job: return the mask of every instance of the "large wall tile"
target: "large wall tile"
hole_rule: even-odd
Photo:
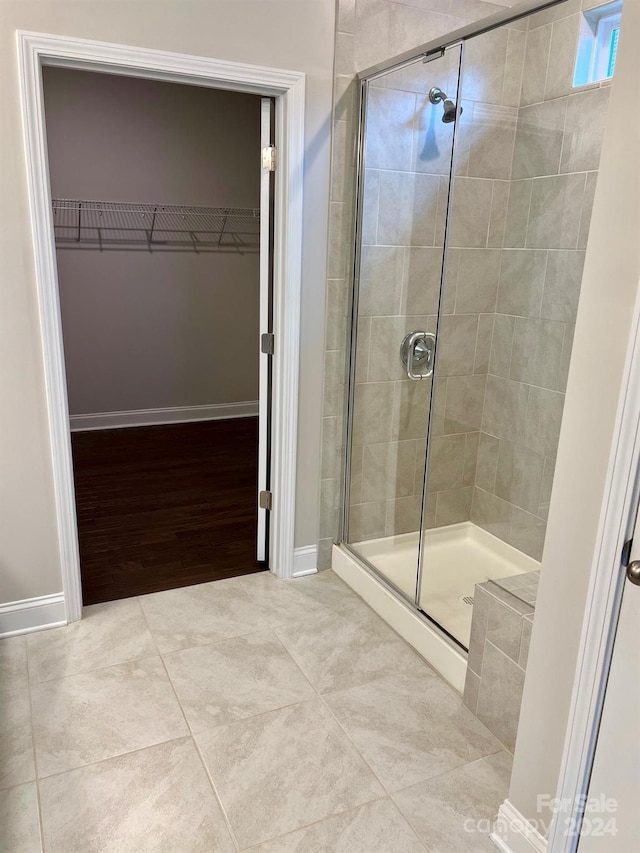
[[[402,289],[406,249],[394,246],[364,246],[361,255],[358,311],[360,316],[386,316],[400,314]]]
[[[567,110],[567,98],[558,98],[553,100],[521,108],[519,113],[513,160],[513,179],[519,179],[539,177],[545,175],[554,175],[558,173],[563,152],[565,118]]]
[[[392,410],[394,398],[394,382],[377,382],[357,385],[355,389],[353,431],[353,440],[355,444],[368,444],[380,442],[392,440],[392,422],[389,414]]]
[[[543,251],[534,251],[526,249],[507,250],[503,253],[498,296],[497,301],[497,310],[500,314],[530,317],[539,317],[544,286],[547,257],[547,253]]]
[[[521,614],[511,609],[502,602],[495,598],[491,598],[488,617],[486,639],[503,652],[512,660],[517,663],[519,658],[523,621]]]
[[[476,474],[476,485],[486,492],[494,493],[497,469],[498,456],[500,445],[500,440],[484,432],[481,432],[479,441],[477,467]]]
[[[598,170],[604,136],[610,91],[610,86],[576,93],[569,97],[562,155],[561,172],[577,172]]]
[[[545,521],[515,506],[514,505],[512,513],[511,527],[509,539],[511,544],[519,550],[536,560],[540,561],[542,557],[546,527]]]
[[[437,314],[440,294],[440,288],[443,258],[443,250],[439,248],[414,248],[405,249],[405,260],[403,273],[404,289],[401,309],[402,313],[407,315],[428,314],[433,315]]]
[[[529,395],[526,416],[526,427],[523,432],[526,445],[532,449],[546,456],[555,457],[557,450],[564,403],[564,394],[549,390],[531,386]]]
[[[521,102],[522,106],[543,101],[551,40],[552,26],[548,24],[530,30],[527,36],[524,70],[522,81]]]
[[[476,714],[510,751],[514,750],[520,711],[520,707],[524,678],[524,671],[506,655],[487,641],[484,651],[482,671]]]
[[[482,375],[449,377],[447,381],[447,390],[444,429],[446,433],[475,431],[481,429],[486,380],[487,376]]]
[[[504,541],[508,541],[511,516],[511,504],[476,487],[474,488],[471,515],[471,521]]]
[[[498,437],[512,441],[521,440],[527,426],[528,411],[527,407],[530,389],[529,385],[490,375],[487,377],[486,394],[482,424],[482,431]]]
[[[412,167],[412,156],[413,135],[411,130],[416,112],[416,96],[412,93],[377,87],[370,85],[367,109],[367,164],[369,168],[389,170],[410,171]]]
[[[558,249],[573,249],[577,248],[580,226],[580,219],[584,200],[585,174],[572,174],[553,177],[543,177],[533,182],[527,240],[527,246],[531,248]]]
[[[364,446],[362,469],[362,502],[366,503],[399,497],[405,497],[413,494],[416,464],[416,441],[402,441],[379,444],[368,444]]]
[[[531,512],[537,512],[540,502],[541,489],[545,459],[542,455],[521,445],[505,441],[500,441],[494,493],[502,499]]]
[[[405,172],[384,171],[379,174],[379,205],[377,238],[380,245],[403,246],[435,246],[435,232],[437,208],[438,178],[431,175],[422,175]]]
[[[478,326],[478,314],[473,314],[444,315],[440,321],[437,344],[436,367],[441,377],[472,374],[474,370],[475,355]]]
[[[491,180],[461,177],[456,177],[453,182],[451,221],[449,235],[450,245],[469,248],[478,247],[486,247],[487,241],[493,184]]]
[[[546,271],[541,309],[541,318],[560,321],[566,323],[574,323],[576,318],[581,286],[584,263],[584,251],[561,250],[549,252]]]
[[[564,324],[552,321],[523,318],[515,318],[510,377],[515,380],[552,389],[556,388],[564,338]]]
[[[510,183],[504,233],[504,248],[521,248],[526,244],[533,180],[515,180]]]
[[[464,465],[466,438],[464,433],[452,435],[436,436],[432,437],[429,447],[429,463],[427,479],[427,487],[429,491],[439,491],[458,488],[463,485]]]
[[[460,523],[469,520],[471,516],[471,509],[473,493],[473,487],[464,487],[451,490],[446,490],[437,492],[436,513],[434,526],[439,527]]]
[[[513,344],[515,317],[502,314],[496,314],[494,318],[493,331],[488,372],[495,376],[509,378],[511,373],[511,361]]]
[[[557,98],[570,93],[572,89],[581,15],[576,14],[558,20],[553,23],[547,75],[545,89],[545,99]]]
[[[464,249],[459,251],[455,305],[455,313],[459,314],[492,312],[495,310],[502,252],[498,250],[484,249]]]

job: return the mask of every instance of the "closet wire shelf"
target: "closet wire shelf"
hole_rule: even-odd
[[[102,251],[111,249],[128,250],[208,252],[215,251],[244,253],[258,251],[260,235],[260,209],[221,208],[157,204],[140,204],[84,200],[52,199],[55,242],[58,248],[88,248]]]

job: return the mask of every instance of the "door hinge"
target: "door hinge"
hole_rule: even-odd
[[[273,333],[263,333],[261,336],[261,351],[263,354],[272,355],[274,354],[275,339]]]
[[[277,165],[277,150],[275,146],[268,146],[263,148],[262,155],[262,167],[264,171],[275,172]]]
[[[273,501],[273,496],[271,491],[261,491],[259,494],[259,506],[261,509],[270,510],[272,509]]]

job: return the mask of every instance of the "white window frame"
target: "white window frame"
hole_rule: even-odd
[[[583,19],[576,60],[574,79],[574,87],[601,82],[612,78],[608,73],[611,50],[611,36],[614,29],[620,25],[622,10],[622,0],[615,1],[583,12]]]

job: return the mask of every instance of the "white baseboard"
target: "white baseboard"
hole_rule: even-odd
[[[0,604],[0,638],[4,638],[60,626],[67,624],[65,605],[63,592],[56,594]]]
[[[198,406],[161,408],[87,414],[70,416],[71,432],[81,431],[157,425],[210,420],[254,417],[258,415],[259,401],[246,401],[244,402],[217,404]]]
[[[537,830],[507,799],[501,805],[491,838],[495,846],[504,853],[547,853],[547,841]]]
[[[317,556],[318,550],[316,545],[311,545],[294,549],[293,570],[292,577],[297,578],[317,573]]]
[[[370,573],[350,554],[339,546],[334,545],[332,552],[332,565],[334,572],[365,600],[368,604],[462,695],[467,667],[467,659],[465,655],[413,609],[406,604],[390,591],[388,587]]]

